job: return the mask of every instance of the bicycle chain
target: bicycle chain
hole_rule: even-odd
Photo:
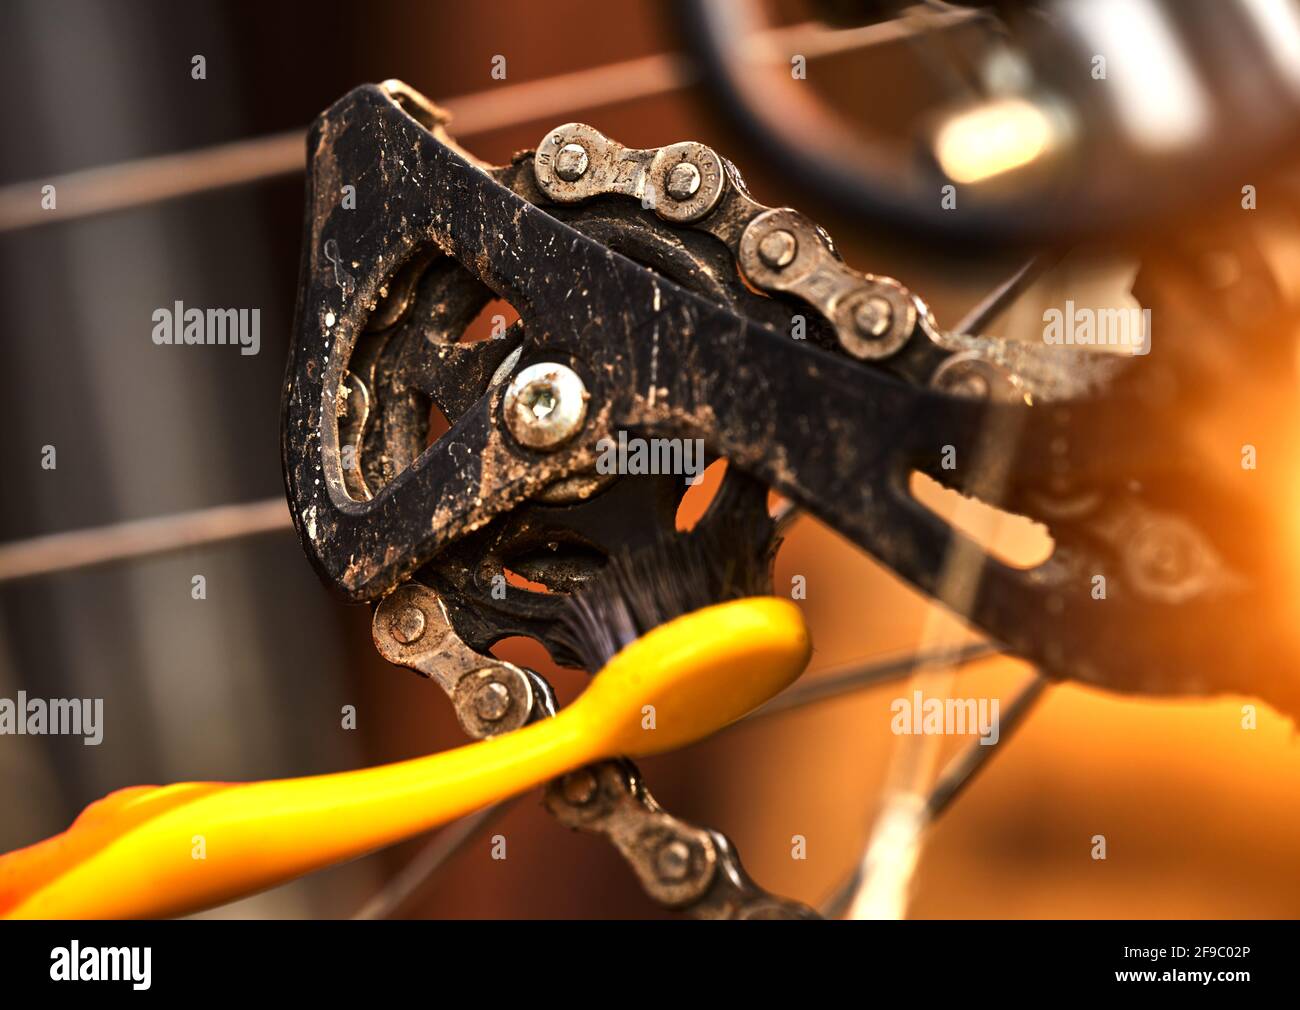
[[[766,294],[796,296],[830,324],[842,351],[861,361],[880,361],[898,355],[918,332],[945,355],[929,378],[930,384],[953,393],[1006,399],[1053,398],[1074,395],[1106,377],[1115,362],[1098,362],[1083,355],[984,336],[948,332],[940,328],[926,302],[894,278],[856,271],[844,262],[827,232],[798,210],[763,206],[751,197],[737,168],[703,143],[688,141],[648,150],[625,147],[585,123],[568,123],[551,130],[537,147],[534,160],[535,181],[546,196],[559,204],[574,204],[609,194],[636,199],[665,222],[693,227],[716,237],[730,250],[746,283]]]
[[[435,580],[440,564],[461,572],[480,572],[448,550],[505,508],[483,509],[466,475],[479,474],[481,495],[510,486],[501,473],[504,460],[521,473],[529,460],[504,452],[489,466],[454,468],[452,453],[432,454],[423,475],[388,469],[387,441],[365,447],[355,433],[365,433],[371,393],[384,394],[383,385],[354,389],[337,436],[385,465],[378,486],[392,482],[391,515],[376,507],[333,508],[312,489],[312,466],[336,465],[317,394],[323,392],[319,361],[337,361],[338,348],[362,352],[355,330],[366,318],[328,266],[330,244],[344,240],[371,263],[371,288],[387,299],[381,282],[415,244],[433,243],[402,267],[414,281],[432,260],[436,270],[425,315],[415,320],[390,369],[423,368],[426,384],[447,400],[437,404],[450,419],[468,417],[466,444],[505,447],[484,391],[514,366],[520,352],[519,330],[513,338],[453,349],[465,315],[478,310],[471,287],[475,278],[497,294],[531,291],[549,256],[576,281],[580,263],[592,280],[590,320],[579,303],[563,318],[564,342],[591,335],[593,355],[604,369],[617,369],[641,350],[629,328],[612,347],[601,342],[593,307],[614,307],[625,277],[659,306],[659,288],[644,283],[641,244],[610,240],[622,227],[654,224],[623,203],[635,199],[678,234],[682,261],[707,260],[699,273],[721,278],[741,297],[722,307],[744,319],[742,346],[766,350],[785,368],[801,357],[822,366],[820,357],[790,354],[773,335],[800,321],[790,313],[805,304],[812,307],[806,333],[811,342],[864,363],[845,370],[905,409],[915,406],[871,371],[958,397],[1044,401],[1073,397],[1086,370],[1069,367],[1096,358],[1117,369],[1128,363],[1120,357],[941,330],[924,302],[897,281],[848,269],[825,231],[796,211],[767,209],[750,198],[736,169],[703,144],[688,143],[647,150],[624,148],[579,123],[551,130],[536,152],[525,152],[500,169],[467,159],[440,130],[441,112],[406,113],[433,136],[431,141],[393,111],[394,98],[369,88],[348,97],[323,116],[311,162],[316,195],[309,205],[310,232],[285,411],[286,470],[300,538],[322,575],[353,599],[370,599],[392,589],[376,608],[375,642],[388,658],[438,679],[472,737],[490,736],[555,711],[550,689],[540,677],[485,655],[494,636],[492,622],[463,626],[458,622],[477,605],[470,595],[458,607],[454,591],[397,581],[408,570]],[[1066,403],[1037,415],[1052,438],[1050,466],[1041,463],[1048,445],[1041,436],[1033,447],[1040,464],[1030,475],[995,490],[993,504],[1044,523],[1057,544],[1050,567],[1018,578],[994,569],[993,587],[1033,622],[1040,598],[1047,614],[1083,612],[1064,591],[1088,573],[1123,573],[1116,587],[1137,604],[1182,605],[1212,591],[1224,594],[1226,555],[1216,554],[1206,518],[1215,497],[1177,494],[1186,487],[1201,488],[1179,445],[1156,454],[1151,479],[1113,478],[1101,455],[1075,451],[1084,427],[1073,416],[1108,420],[1089,403]],[[564,778],[547,790],[547,806],[567,825],[605,835],[620,851],[653,896],[697,916],[808,915],[807,909],[769,896],[748,881],[723,836],[676,821],[657,807],[631,764],[605,762]],[[1117,650],[1098,648],[1076,663],[1060,642],[1017,628],[993,594],[975,623],[992,628],[1011,651],[1036,658],[1054,674],[1127,691],[1201,692],[1204,676],[1186,647],[1178,653],[1187,659],[1156,672],[1157,663],[1107,670],[1105,660]],[[930,555],[938,534],[894,509],[893,518],[902,520],[896,542],[832,506],[832,524],[936,598]],[[377,225],[360,231],[349,216],[335,213],[332,187],[340,171],[361,172],[410,144],[417,155],[408,179],[380,173],[384,196]],[[1161,360],[1162,369],[1131,369],[1117,393],[1125,417],[1139,404],[1168,402],[1168,385],[1182,375],[1176,355]],[[574,211],[551,210],[555,220],[545,223],[532,207],[597,200],[596,217],[608,216],[581,241],[574,239],[577,261],[567,264],[560,249],[543,248],[541,238],[557,243]],[[727,316],[677,299],[691,340],[712,332],[720,342],[729,337]],[[979,415],[927,395],[940,420],[917,408],[911,416],[926,434],[947,435],[951,420]],[[742,410],[713,389],[685,398],[689,404],[721,403],[729,411],[725,426],[698,423],[703,429],[724,431],[732,438],[754,410]],[[504,234],[488,235],[488,225],[513,220],[533,261],[498,270],[496,259],[512,251]],[[425,443],[418,399],[412,416],[394,430],[413,444],[402,448],[409,468]],[[393,327],[413,299],[403,296],[371,307],[378,333]],[[986,497],[981,467],[969,467],[948,485],[973,498]],[[915,469],[947,485],[948,477],[930,458],[916,456],[917,439],[903,437]],[[493,207],[456,208],[457,191],[460,186],[483,201],[510,193],[508,211]],[[782,472],[755,451],[755,474],[791,485],[803,470]],[[1223,652],[1234,675],[1215,682],[1219,690],[1248,684],[1248,665]],[[1178,621],[1157,608],[1151,617],[1171,643],[1180,644]],[[820,487],[834,487],[824,466],[807,468],[821,483],[810,485],[800,503],[809,508]],[[556,312],[562,286],[536,285],[541,308]],[[447,303],[442,277],[461,271],[470,279]],[[464,366],[445,383],[434,384],[427,374],[452,360]],[[688,270],[657,271],[706,300],[712,292],[682,281]],[[795,388],[810,400],[818,370],[804,367]],[[708,368],[722,371],[728,361],[725,345],[708,348]],[[1136,410],[1137,430],[1153,432],[1159,411]],[[415,614],[395,609],[410,594],[428,593]],[[434,344],[437,361],[414,357],[421,336]],[[1122,464],[1136,460],[1137,446],[1115,439]],[[646,419],[644,403],[623,404],[624,419]],[[326,320],[346,309],[348,326],[332,333]],[[402,552],[418,555],[422,570],[390,560]],[[419,499],[437,491],[440,510],[429,515]],[[853,399],[838,388],[836,402],[847,417]],[[476,166],[492,179],[491,186],[463,174]],[[396,393],[431,392],[422,385],[394,384]],[[675,368],[690,364],[682,346],[674,346]],[[870,480],[879,476],[859,456],[852,458]],[[363,131],[349,125],[369,117],[380,125]],[[543,324],[534,336],[539,347],[550,347]],[[1191,524],[1181,519],[1183,500],[1193,507]],[[693,313],[707,316],[712,327],[694,326]],[[592,244],[607,246],[608,257],[594,257]],[[786,437],[777,443],[787,451],[800,442]],[[1006,418],[1023,413],[995,409],[988,413]],[[851,505],[869,509],[873,503],[856,496]],[[741,362],[754,375],[763,362]],[[370,494],[348,484],[357,501]],[[627,323],[646,317],[629,309]],[[1189,389],[1200,372],[1188,368]],[[431,477],[448,482],[446,495]],[[1076,621],[1067,631],[1092,627]],[[431,521],[436,537],[423,533]],[[458,630],[449,631],[448,611]]]
[[[761,292],[799,297],[829,323],[843,351],[860,360],[879,361],[900,352],[918,330],[947,355],[930,382],[954,392],[1015,398],[1026,396],[1027,382],[1007,363],[1018,359],[995,339],[942,332],[925,302],[895,279],[855,271],[842,261],[828,233],[797,210],[768,208],[751,199],[736,168],[698,141],[651,149],[630,149],[584,124],[568,124],[550,132],[534,154],[534,176],[543,194],[558,203],[573,204],[609,194],[633,198],[671,224],[688,225],[715,236],[731,251],[746,282]],[[633,762],[621,759],[597,762],[553,781],[545,790],[544,805],[566,827],[605,837],[619,852],[651,899],[699,919],[817,918],[817,913],[804,905],[771,895],[750,879],[726,835],[678,820],[658,806]],[[472,649],[457,636],[438,593],[412,580],[397,588],[377,604],[372,627],[375,644],[385,659],[434,679],[451,699],[463,729],[475,740],[495,735],[555,714],[555,698],[544,678]]]
[[[766,893],[748,877],[728,839],[720,833],[689,824],[666,813],[646,789],[635,763],[624,759],[597,762],[553,781],[546,789],[544,804],[565,827],[607,837],[628,863],[648,895],[658,903],[703,919],[816,918],[811,908]],[[373,615],[372,634],[378,651],[387,660],[435,680],[449,696],[464,730],[475,739],[493,736],[555,714],[557,705],[550,687],[539,675],[469,648],[455,633],[441,600],[432,589],[411,580],[380,600]]]
[[[606,195],[635,199],[665,222],[694,228],[716,237],[731,253],[745,282],[764,294],[796,296],[830,325],[841,350],[857,360],[879,362],[899,354],[921,333],[939,360],[928,376],[929,385],[957,395],[1031,401],[1072,395],[1106,377],[1110,363],[1095,364],[1092,356],[941,329],[926,302],[897,280],[854,270],[843,261],[827,231],[793,208],[768,208],[751,198],[736,167],[702,143],[690,141],[652,149],[627,148],[585,124],[569,123],[550,131],[534,153],[533,174],[542,195],[559,204],[577,204]],[[672,817],[654,801],[633,761],[618,759],[594,763],[551,782],[545,790],[544,806],[564,826],[605,837],[616,847],[652,900],[697,918],[817,918],[812,908],[767,893],[750,879],[726,836]],[[477,740],[556,714],[554,694],[540,675],[473,650],[459,638],[436,591],[410,580],[378,603],[372,628],[376,646],[386,659],[436,680],[451,699],[463,729]]]
[[[920,368],[899,369],[905,378],[917,378],[950,395],[1034,404],[1090,396],[1113,381],[1128,364],[1126,357],[942,329],[925,300],[894,278],[857,271],[844,262],[827,231],[796,209],[767,207],[752,199],[737,167],[704,144],[692,140],[652,149],[627,148],[585,123],[568,123],[550,130],[536,149],[532,167],[538,188],[556,204],[577,204],[606,195],[635,199],[665,222],[697,229],[717,238],[730,252],[745,283],[765,294],[794,296],[810,306],[832,328],[841,351],[863,362],[880,363],[913,349]],[[1076,502],[1097,500],[1089,489],[1077,487],[1062,473],[1056,487],[1040,489],[1033,500],[1039,520],[1064,520]],[[1209,552],[1198,539],[1195,548],[1209,558]],[[1206,571],[1218,570],[1208,561]]]

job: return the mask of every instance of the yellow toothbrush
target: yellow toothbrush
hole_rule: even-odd
[[[810,652],[807,630],[797,606],[771,597],[748,597],[690,612],[650,631],[620,649],[598,673],[581,696],[556,716],[497,737],[426,757],[368,769],[303,778],[249,783],[195,783],[123,789],[88,807],[65,833],[0,857],[0,916],[19,918],[142,918],[178,915],[221,904],[403,840],[598,759],[622,755],[643,756],[681,747],[726,726],[775,695],[801,674]]]

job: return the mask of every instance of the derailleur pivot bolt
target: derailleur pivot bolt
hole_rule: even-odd
[[[589,395],[581,378],[563,363],[543,362],[524,367],[511,381],[506,391],[504,405],[506,423],[517,441],[530,449],[553,450],[574,436],[580,429],[585,419]]]
[[[798,243],[795,235],[789,230],[777,228],[768,232],[760,241],[758,247],[758,256],[766,266],[774,270],[782,270],[794,260],[798,250]]]
[[[589,157],[586,149],[576,143],[568,143],[557,152],[554,162],[554,172],[561,180],[571,183],[578,181],[586,172],[589,166]]]

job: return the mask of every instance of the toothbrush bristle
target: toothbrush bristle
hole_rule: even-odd
[[[594,674],[620,650],[649,631],[680,616],[724,601],[772,593],[772,562],[776,547],[769,522],[733,524],[720,533],[713,528],[680,532],[636,551],[620,551],[611,556],[600,575],[568,600],[561,620],[560,635],[568,649],[582,661],[583,668]]]

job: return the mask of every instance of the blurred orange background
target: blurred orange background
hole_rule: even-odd
[[[909,914],[919,917],[1290,917],[1300,914],[1300,888],[1292,855],[1300,849],[1300,751],[1291,722],[1261,704],[1256,731],[1241,729],[1243,698],[1210,702],[1136,700],[1066,684],[1052,687],[1024,727],[926,838]],[[859,857],[880,797],[890,752],[899,741],[889,733],[890,701],[910,690],[904,682],[736,729],[680,754],[644,762],[650,790],[675,815],[720,829],[733,839],[748,870],[766,889],[816,904],[834,890]],[[486,840],[466,852],[417,909],[427,916],[655,915],[612,850],[595,838],[567,835],[534,804],[524,803],[496,828],[511,841],[509,860],[493,862]],[[808,197],[769,175],[709,113],[702,96],[689,91],[611,106],[577,116],[629,146],[654,146],[684,138],[704,140],[738,164],[757,200],[799,206],[827,226],[850,265],[898,277],[931,300],[942,319],[953,319],[1007,272],[1005,264],[956,262],[836,224],[833,208],[808,206]],[[807,578],[806,611],[817,651],[809,673],[916,648],[934,608],[909,588],[811,518],[794,525],[777,559],[777,591],[799,573]],[[528,76],[541,76],[673,48],[658,4],[550,7],[544,24],[532,18],[526,49],[508,45],[502,23],[451,25],[462,82],[481,78],[490,52],[503,51]],[[878,126],[908,121],[908,103],[925,95],[879,83],[912,66],[904,47],[819,60],[808,79],[840,107]],[[458,733],[445,704],[399,674],[370,681],[385,692],[387,711],[404,712],[411,740],[426,740],[430,707],[440,713],[445,741]],[[964,697],[999,696],[1004,710],[1030,671],[1023,663],[996,657],[960,671],[953,691]],[[532,128],[475,138],[468,147],[492,161],[537,142]],[[544,670],[542,650],[508,642],[497,654]],[[807,860],[791,859],[791,836],[807,838]],[[1107,859],[1091,859],[1094,834],[1107,837]],[[574,691],[571,671],[558,672],[557,687]],[[1035,533],[1019,528],[1010,532],[1032,547]]]
[[[1159,701],[1119,697],[1075,685],[1052,686],[1026,724],[925,838],[909,912],[914,917],[1293,917],[1300,914],[1300,749],[1291,721],[1260,704],[1256,730],[1241,729],[1243,699]],[[352,85],[396,76],[436,101],[489,90],[492,56],[505,54],[510,85],[679,48],[666,3],[503,0],[490,3],[360,3],[298,18],[254,5],[229,5],[214,15],[252,92],[277,110],[247,114],[243,130],[264,132],[304,124]],[[751,875],[766,889],[816,905],[832,892],[857,862],[880,802],[889,759],[900,740],[890,733],[890,701],[911,690],[903,681],[729,730],[706,743],[643,763],[649,789],[670,813],[728,834]],[[851,266],[896,277],[929,299],[941,320],[952,321],[1011,270],[1013,262],[917,246],[896,235],[866,232],[763,166],[696,85],[651,98],[601,105],[597,96],[573,114],[462,138],[463,146],[494,164],[535,145],[545,128],[566,120],[585,120],[626,145],[650,147],[690,138],[712,145],[741,169],[756,199],[771,206],[795,205],[827,227]],[[403,912],[422,917],[672,917],[651,904],[612,848],[599,839],[567,833],[529,796],[463,852]],[[914,650],[928,636],[963,638],[970,633],[836,535],[807,517],[794,524],[776,562],[777,592],[802,574],[816,651],[808,678],[844,664]],[[361,739],[332,752],[327,765],[232,767],[229,774],[273,775],[392,760],[459,745],[462,733],[438,687],[381,661],[370,642],[368,609],[341,607],[321,594],[320,611],[339,636],[327,659],[341,668],[340,696],[359,706]],[[818,59],[810,68],[809,84],[842,109],[885,130],[900,130],[931,95],[906,44]],[[346,916],[418,850],[419,841],[213,914]],[[1031,671],[1021,662],[996,657],[961,669],[954,685],[959,696],[1000,698],[1004,709]],[[538,646],[513,640],[497,647],[496,654],[548,674],[563,699],[581,689],[582,675],[555,669]],[[283,223],[299,213],[292,185],[256,198]],[[290,230],[275,269],[290,303],[298,231]],[[274,549],[275,565],[311,577],[306,560],[287,536]],[[156,778],[193,776],[197,765],[181,759],[150,768]],[[244,734],[277,730],[254,724],[220,726],[237,752]],[[1015,525],[1001,534],[1032,550],[1036,531]],[[49,817],[30,820],[28,842],[67,811],[54,805]],[[6,809],[42,801],[29,791],[5,794]],[[507,838],[508,859],[490,858],[492,834]],[[310,690],[312,666],[290,673],[297,690]],[[1106,836],[1107,859],[1091,858],[1094,835]],[[791,858],[794,835],[807,839],[807,859]],[[781,17],[801,21],[808,12],[791,3]],[[313,626],[293,626],[292,636],[311,636]],[[264,438],[279,437],[272,419]]]

